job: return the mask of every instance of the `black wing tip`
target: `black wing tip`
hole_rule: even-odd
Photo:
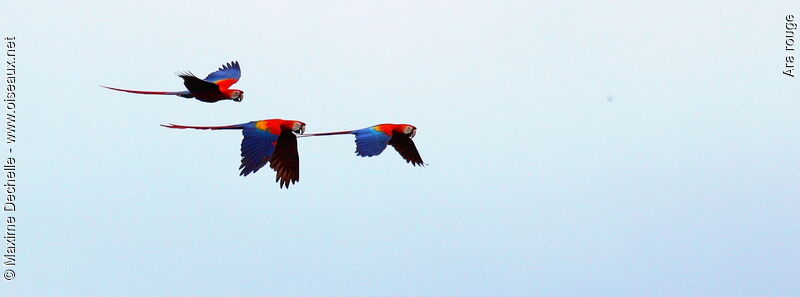
[[[196,75],[189,71],[186,71],[182,72],[176,72],[176,74],[178,77],[185,78],[196,78]]]
[[[280,188],[283,189],[284,187],[287,189],[289,188],[290,184],[293,185],[299,181],[299,177],[298,179],[281,179],[281,178],[276,176],[276,182],[279,183]]]
[[[275,163],[270,162],[271,168],[276,171],[275,182],[279,184],[280,188],[289,188],[289,186],[299,182],[299,172],[295,171],[288,171],[281,169],[276,168],[271,166]]]
[[[254,173],[259,169],[255,169],[251,168],[245,164],[243,163],[242,163],[239,168],[240,171],[239,175],[242,176],[247,176],[252,173]]]
[[[406,160],[406,162],[411,164],[411,165],[416,167],[417,166],[424,167],[428,165],[430,165],[421,160],[414,160],[408,159],[410,160]]]
[[[219,70],[232,69],[240,69],[240,66],[238,61],[234,60],[232,61],[222,65],[223,66],[219,68]]]
[[[283,179],[280,175],[276,175],[275,182],[279,184],[279,186],[282,190],[284,188],[288,189],[290,185],[293,185],[299,181],[299,178],[289,179]],[[252,173],[254,173],[258,170],[251,170],[243,165],[239,168],[243,170],[238,174],[241,176],[247,176]]]

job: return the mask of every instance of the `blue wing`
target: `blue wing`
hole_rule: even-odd
[[[375,129],[375,127],[371,127],[362,129],[351,132],[357,136],[355,141],[357,145],[356,152],[358,156],[369,157],[379,155],[386,148],[388,143],[391,138],[389,135]]]
[[[239,169],[241,169],[240,175],[246,176],[251,173],[255,173],[268,162],[275,149],[275,144],[279,136],[258,128],[256,125],[257,122],[251,122],[243,125],[242,133],[244,137],[241,144],[241,164]]]
[[[204,80],[210,82],[219,84],[220,82],[228,80],[227,82],[229,86],[239,80],[241,76],[241,72],[239,63],[237,61],[233,61],[226,64],[219,68],[219,70],[209,74]]]

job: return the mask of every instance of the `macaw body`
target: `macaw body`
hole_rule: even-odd
[[[276,171],[276,180],[281,188],[286,187],[299,181],[299,157],[295,133],[302,134],[305,130],[305,123],[298,121],[275,119],[255,121],[241,124],[222,126],[188,126],[171,124],[162,126],[169,128],[182,129],[221,130],[227,130],[231,129],[242,130],[243,138],[241,145],[241,154],[240,175],[245,176],[256,172],[268,163],[272,169]]]
[[[381,124],[357,130],[308,134],[300,137],[321,136],[351,134],[355,135],[356,149],[356,155],[364,157],[370,157],[378,155],[382,153],[388,145],[392,145],[406,162],[410,163],[414,166],[422,166],[426,165],[423,161],[412,139],[416,133],[416,127],[406,124]]]
[[[241,102],[243,98],[243,91],[229,88],[240,79],[241,75],[240,65],[237,61],[233,61],[224,65],[214,72],[208,75],[205,79],[201,79],[189,72],[177,74],[182,78],[187,91],[171,92],[149,91],[143,91],[123,89],[104,86],[101,87],[113,90],[138,94],[159,95],[174,95],[186,98],[195,98],[200,101],[210,103],[217,102],[223,100],[232,100],[237,102]]]

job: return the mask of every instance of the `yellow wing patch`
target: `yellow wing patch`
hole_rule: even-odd
[[[273,130],[268,120],[264,120],[262,121],[258,121],[256,124],[256,128],[262,130],[275,134],[272,130]]]

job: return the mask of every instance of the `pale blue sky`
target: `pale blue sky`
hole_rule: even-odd
[[[782,77],[784,14],[800,12],[797,2],[656,2],[408,1],[172,2],[142,0],[113,3],[107,1],[59,2],[3,1],[2,34],[17,36],[19,105],[17,280],[0,283],[2,296],[794,296],[800,293],[800,95],[800,79]],[[429,167],[411,168],[392,149],[373,159],[355,157],[352,136],[300,139],[301,181],[287,190],[280,189],[267,169],[245,178],[238,176],[240,133],[233,131],[185,131],[160,128],[159,123],[222,125],[272,118],[305,120],[309,132],[360,128],[383,122],[412,123],[419,128],[415,141]],[[101,89],[100,84],[144,90],[181,90],[181,81],[173,73],[188,70],[202,76],[234,58],[242,64],[243,77],[237,86],[247,92],[243,103],[204,104],[175,97],[138,96]]]

